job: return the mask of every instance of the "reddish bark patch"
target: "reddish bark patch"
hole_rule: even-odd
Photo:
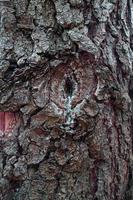
[[[46,134],[41,128],[36,128],[34,129],[32,134],[35,135],[42,136]]]
[[[83,61],[76,59],[78,60],[71,60],[67,63],[65,64],[61,64],[54,69],[51,75],[51,90],[50,95],[51,101],[55,102],[60,108],[64,109],[65,106],[68,100],[68,96],[72,98],[72,107],[74,107],[80,102],[85,99],[87,95],[90,96],[92,95],[95,90],[95,78],[93,70],[93,64],[88,64],[89,61],[87,60]]]
[[[10,112],[0,112],[0,136],[8,135],[9,134],[13,131],[16,126],[18,121],[19,121],[19,118],[18,113]]]

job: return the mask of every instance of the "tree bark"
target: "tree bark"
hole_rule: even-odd
[[[132,55],[133,17],[133,7],[132,0],[35,0],[0,0],[0,7],[0,118],[0,200],[7,200],[110,200],[128,200],[133,199],[133,163],[132,146],[133,142],[132,137],[132,110],[133,88],[132,67],[133,53]]]

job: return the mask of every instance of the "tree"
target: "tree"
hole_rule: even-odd
[[[132,157],[132,118],[131,101],[133,97],[132,70],[132,36],[133,30],[132,17],[132,0],[30,0],[2,0],[0,4],[1,21],[0,38],[0,124],[1,131],[0,144],[1,149],[0,154],[0,198],[3,200],[57,200],[126,200],[133,199],[133,177],[132,172],[133,168]]]

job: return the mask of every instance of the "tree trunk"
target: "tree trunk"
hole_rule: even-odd
[[[29,0],[0,0],[0,7],[0,112],[0,200],[103,200],[128,200],[133,199],[133,188],[132,121],[133,78],[132,77],[132,61],[133,7],[132,0]]]

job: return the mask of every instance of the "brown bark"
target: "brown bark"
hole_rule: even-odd
[[[0,199],[5,200],[79,200],[128,200],[133,199],[133,177],[132,172],[133,168],[132,157],[132,108],[131,110],[133,96],[132,71],[132,36],[133,30],[132,17],[132,0],[80,0],[11,0],[2,0],[0,4],[0,109],[1,113],[0,118],[0,128],[2,132],[7,134],[0,134]],[[12,120],[13,116],[17,116],[16,121],[16,126],[13,126],[11,131],[6,132],[10,120]],[[3,113],[7,118],[3,117]]]

